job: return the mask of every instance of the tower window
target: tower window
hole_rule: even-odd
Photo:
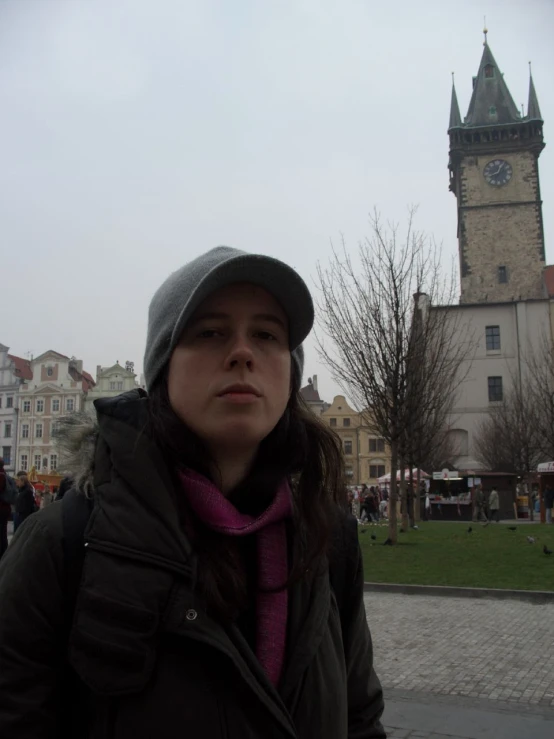
[[[490,116],[494,116],[497,114],[497,110],[495,106],[490,106],[489,109],[489,114]]]
[[[486,326],[486,347],[487,351],[497,351],[501,349],[500,332],[500,326]]]
[[[488,379],[488,392],[489,402],[501,402],[503,399],[503,388],[502,377],[498,376],[489,376]]]
[[[494,66],[490,64],[487,64],[484,69],[485,77],[486,78],[493,78],[494,76]]]
[[[498,269],[498,283],[503,284],[507,283],[508,282],[508,278],[507,269],[505,266],[499,266]]]

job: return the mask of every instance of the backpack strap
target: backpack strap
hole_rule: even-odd
[[[63,530],[62,543],[64,560],[65,580],[65,607],[68,632],[71,626],[81,578],[85,554],[84,539],[85,530],[93,508],[93,501],[73,487],[64,496],[61,502],[62,508],[62,522]]]

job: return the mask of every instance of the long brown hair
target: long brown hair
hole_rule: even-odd
[[[285,412],[272,432],[262,441],[253,467],[247,477],[232,493],[232,502],[239,502],[251,513],[259,513],[266,507],[284,478],[289,478],[293,493],[294,531],[289,584],[303,577],[308,570],[318,567],[331,543],[331,536],[338,509],[346,506],[343,461],[339,439],[307,407],[299,392],[299,382],[294,372],[292,379],[292,392]],[[178,494],[179,486],[176,481],[176,502],[183,524],[193,541],[198,560],[198,585],[211,611],[220,618],[232,618],[247,606],[247,581],[241,561],[240,544],[235,537],[226,537],[207,528],[187,505],[185,497]],[[188,467],[210,478],[213,462],[205,445],[175,414],[169,402],[166,371],[150,392],[150,430],[171,471],[176,472],[179,468]]]

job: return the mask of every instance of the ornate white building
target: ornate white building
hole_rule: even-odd
[[[23,382],[32,378],[32,373],[28,360],[9,354],[9,347],[0,344],[0,455],[4,460],[6,472],[13,476],[16,472],[18,428],[19,399],[18,394],[20,387]]]
[[[137,388],[136,375],[134,372],[134,364],[131,362],[126,362],[124,369],[117,361],[116,364],[110,367],[105,367],[97,366],[95,387],[87,393],[84,406],[85,411],[93,413],[94,409],[94,401],[99,398],[112,397]]]
[[[83,410],[86,394],[94,388],[95,383],[91,375],[83,370],[82,362],[50,350],[30,361],[31,378],[24,380],[19,389],[19,417],[17,447],[17,469],[29,470],[34,466],[37,472],[48,473],[56,472],[58,465],[58,454],[52,436],[57,419],[72,412]]]

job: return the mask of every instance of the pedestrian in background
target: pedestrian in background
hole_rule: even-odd
[[[44,490],[42,492],[40,496],[40,501],[39,508],[42,509],[46,507],[52,503],[54,499],[54,497],[50,490],[49,484],[45,484]]]
[[[545,507],[546,515],[546,523],[552,524],[552,510],[554,506],[554,488],[548,484],[545,489],[544,494]]]
[[[484,507],[485,509],[485,500],[482,485],[478,485],[475,490],[474,495],[473,520],[474,522],[481,521],[488,524],[488,520],[485,514]]]
[[[496,520],[497,524],[500,520],[499,511],[499,495],[496,487],[493,487],[490,493],[489,498],[489,502],[488,506],[489,510],[489,521]]]
[[[270,257],[219,247],[183,266],[161,285],[150,304],[144,371],[149,394],[141,389],[95,401],[95,421],[87,413],[68,415],[58,447],[72,450],[73,458],[62,463],[75,474],[74,485],[60,503],[41,510],[15,536],[0,565],[0,737],[7,739],[50,739],[54,737],[121,737],[169,739],[240,739],[259,737],[338,739],[384,739],[382,689],[373,668],[373,651],[364,603],[363,568],[356,521],[346,513],[342,450],[336,436],[302,403],[303,342],[311,331],[315,311],[306,283],[287,265]]]
[[[4,468],[4,460],[0,458],[0,559],[5,552],[8,546],[8,524],[11,513],[11,504],[13,499],[13,484],[10,478]]]
[[[20,470],[16,477],[16,483],[18,490],[13,518],[14,526],[14,534],[20,526],[30,515],[34,513],[36,509],[35,496],[35,491],[29,482],[26,472]]]

